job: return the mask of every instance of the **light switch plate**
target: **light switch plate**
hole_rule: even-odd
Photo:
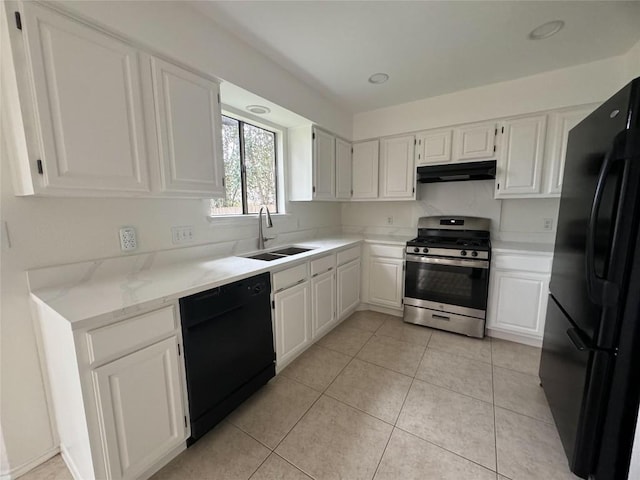
[[[551,218],[544,218],[543,221],[543,229],[549,231],[551,231],[553,228],[553,219]]]
[[[193,241],[194,237],[193,226],[176,226],[171,228],[172,234],[172,240],[173,244],[179,244]]]
[[[121,250],[124,251],[131,251],[137,249],[137,240],[135,228],[129,226],[127,227],[123,227],[119,230]]]

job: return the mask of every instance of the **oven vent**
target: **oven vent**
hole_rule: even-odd
[[[422,166],[417,168],[417,177],[419,183],[424,183],[447,182],[477,180],[495,179],[496,173],[496,160],[483,161],[442,165]]]

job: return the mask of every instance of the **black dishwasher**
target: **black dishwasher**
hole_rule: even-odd
[[[180,299],[180,306],[191,429],[191,436],[187,443],[191,445],[207,432],[243,401],[275,375],[275,357],[272,328],[270,297],[271,288],[269,272]]]

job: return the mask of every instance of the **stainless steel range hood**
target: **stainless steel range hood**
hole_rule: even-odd
[[[484,161],[461,163],[441,165],[425,166],[421,166],[417,168],[417,179],[419,183],[424,183],[447,182],[477,180],[495,179],[496,173],[496,160]]]

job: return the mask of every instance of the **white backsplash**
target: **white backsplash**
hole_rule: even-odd
[[[527,242],[554,243],[559,199],[520,199],[498,200],[494,199],[494,180],[475,181],[418,184],[417,201],[385,202],[361,202],[343,203],[342,208],[342,228],[345,233],[398,235],[416,235],[418,218],[422,216],[459,215],[490,218],[492,238],[498,240]],[[544,218],[552,219],[553,228],[550,232],[543,229]]]
[[[500,223],[501,201],[493,199],[494,185],[493,180],[477,181],[418,184],[417,201],[395,202],[356,202],[343,204],[342,211],[342,218],[343,230],[347,233],[363,233],[409,235],[416,234],[418,218],[422,216],[450,215],[477,216],[491,219],[491,230],[494,235],[498,234],[498,230]],[[391,217],[392,224],[388,224]]]

